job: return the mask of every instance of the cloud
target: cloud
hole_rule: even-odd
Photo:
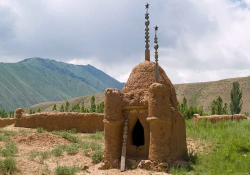
[[[101,1],[76,0],[73,2],[65,0],[24,1],[1,0],[0,5],[0,62],[14,62],[31,57],[38,57],[49,58],[74,64],[90,64],[102,70],[120,81],[126,81],[133,67],[143,61],[145,44],[144,33],[144,27],[145,1],[141,0],[135,1],[129,0],[115,1],[117,0]],[[154,61],[153,39],[154,32],[153,27],[157,24],[159,28],[158,36],[159,40],[159,62],[173,83],[178,83],[220,80],[218,79],[250,75],[250,32],[250,21],[249,0],[161,0],[157,1],[149,0],[151,48],[151,60]]]

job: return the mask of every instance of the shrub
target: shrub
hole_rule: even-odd
[[[55,174],[58,175],[75,175],[76,172],[80,171],[80,167],[78,166],[74,166],[70,167],[66,166],[57,166],[55,170]]]
[[[92,162],[96,164],[102,161],[103,153],[103,151],[101,150],[96,150],[91,156]]]

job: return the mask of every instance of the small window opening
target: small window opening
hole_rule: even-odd
[[[142,125],[138,119],[133,129],[132,134],[132,141],[133,145],[137,146],[138,147],[142,145],[144,145],[144,129]]]

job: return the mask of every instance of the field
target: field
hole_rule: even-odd
[[[19,128],[10,126],[0,129],[0,174],[6,174],[11,173],[19,175],[25,174],[26,175],[32,174],[45,175],[65,175],[102,174],[117,174],[121,172],[117,169],[103,170],[98,169],[101,165],[100,161],[102,158],[104,143],[103,132],[98,132],[94,134],[78,133],[74,130],[68,131],[46,132],[41,128],[35,129]],[[186,124],[188,149],[189,151],[187,158],[189,166],[185,168],[171,168],[169,174],[246,174],[250,173],[250,121],[245,121],[237,122],[231,121],[212,124],[205,122],[201,122],[195,126],[191,120],[187,120]],[[165,172],[156,172],[139,169],[132,169],[135,167],[127,167],[127,170],[123,174],[168,174]]]

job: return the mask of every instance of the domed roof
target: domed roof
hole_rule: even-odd
[[[131,73],[127,82],[123,88],[122,91],[124,93],[133,93],[133,91],[147,91],[150,86],[154,83],[156,83],[155,72],[156,64],[153,62],[147,61],[145,61],[141,63],[133,68],[132,73]],[[175,91],[174,87],[172,83],[168,77],[163,69],[159,66],[159,78],[160,82],[159,83],[163,84],[169,89],[170,95],[170,100],[174,108],[177,108],[177,100]]]
[[[146,61],[145,61],[134,67],[126,84],[122,90],[123,93],[127,93],[136,90],[146,90],[152,85],[150,84],[156,83],[155,73],[155,69],[156,65],[154,62]],[[171,87],[173,86],[170,80],[163,69],[159,66],[159,75],[160,83],[163,84],[167,87]]]

